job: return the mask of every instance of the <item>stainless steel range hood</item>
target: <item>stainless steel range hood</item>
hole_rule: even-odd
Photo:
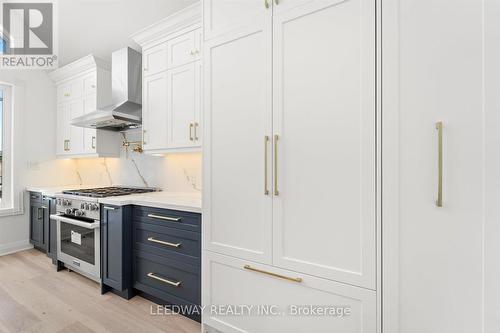
[[[119,131],[139,127],[142,120],[142,79],[141,74],[142,60],[141,53],[127,47],[116,51],[112,53],[112,105],[89,113],[73,119],[71,123],[73,126]]]

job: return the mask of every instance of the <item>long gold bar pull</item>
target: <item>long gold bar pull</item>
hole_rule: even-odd
[[[269,195],[268,182],[268,144],[270,140],[270,137],[266,135],[264,141],[264,187],[264,193],[265,195]]]
[[[277,196],[279,195],[278,184],[278,145],[279,135],[275,135],[274,138],[274,195]]]
[[[436,205],[438,207],[442,207],[443,205],[443,189],[442,191],[443,183],[443,133],[442,135],[443,129],[443,124],[441,121],[436,123],[436,128],[438,132],[438,192],[437,196]]]
[[[252,267],[249,265],[244,265],[243,267],[244,269],[260,273],[283,279],[286,280],[294,282],[300,283],[304,280],[301,278],[296,278],[290,277],[275,273],[259,269]]]

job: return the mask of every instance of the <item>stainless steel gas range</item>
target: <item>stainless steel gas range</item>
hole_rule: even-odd
[[[57,221],[57,259],[61,262],[68,268],[96,281],[100,282],[100,211],[99,198],[150,192],[157,191],[157,189],[149,188],[115,187],[104,187],[100,188],[64,191],[60,194],[56,195],[56,214],[51,215],[51,218]]]

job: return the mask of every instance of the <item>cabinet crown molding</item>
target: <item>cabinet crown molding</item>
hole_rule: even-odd
[[[90,54],[73,62],[68,64],[53,71],[49,73],[49,77],[57,84],[61,82],[71,78],[83,72],[91,69],[95,69],[99,68],[104,70],[111,71],[111,66],[109,62]]]
[[[191,25],[201,24],[201,3],[198,2],[181,10],[149,26],[137,32],[130,36],[131,39],[142,47],[143,47],[150,43],[163,38],[166,35],[168,35],[183,29]]]

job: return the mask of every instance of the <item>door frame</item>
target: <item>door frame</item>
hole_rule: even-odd
[[[381,243],[381,254],[378,259],[380,269],[378,273],[379,305],[380,313],[378,317],[380,321],[379,328],[382,333],[399,333],[399,180],[399,163],[400,159],[399,130],[399,14],[399,0],[376,0],[379,5],[375,8],[380,9],[377,14],[377,60],[378,106],[381,111],[381,131],[380,135],[381,163],[380,181],[381,189],[381,220],[379,236]]]

